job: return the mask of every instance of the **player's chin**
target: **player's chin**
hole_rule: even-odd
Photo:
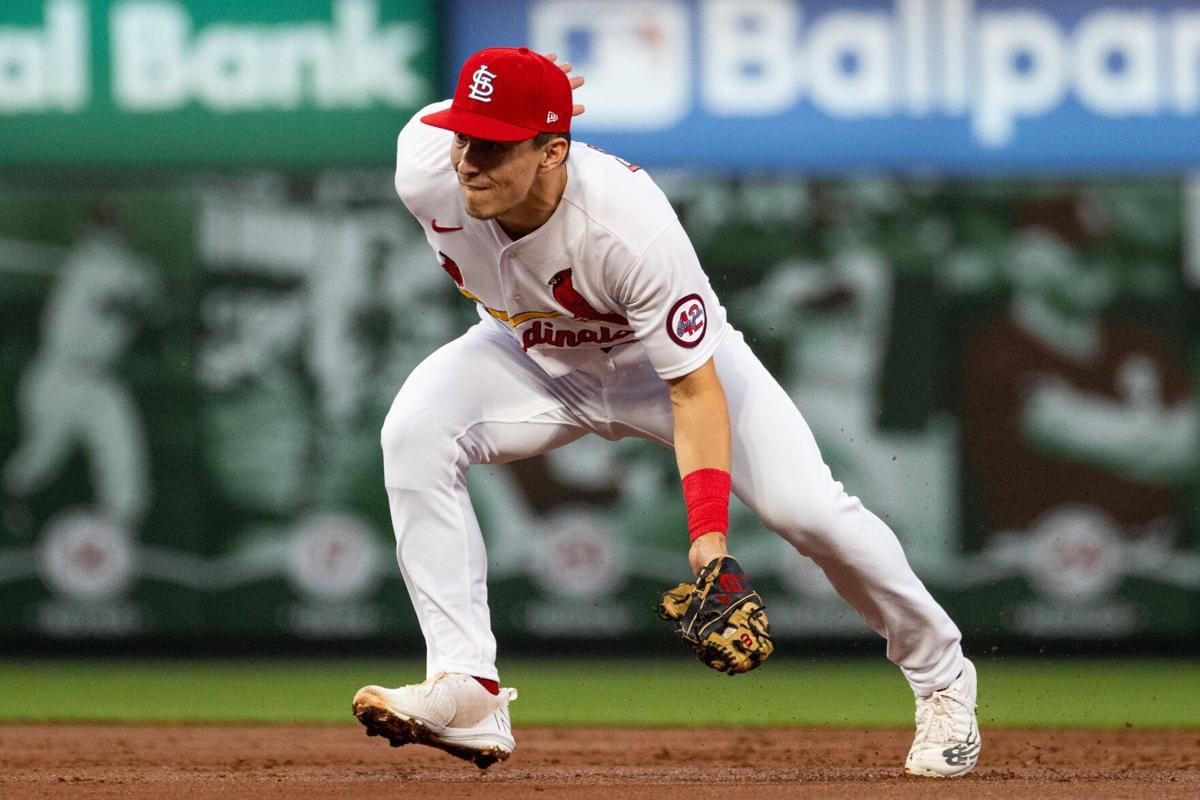
[[[468,215],[479,220],[487,220],[497,216],[498,211],[489,190],[464,189],[464,207]]]

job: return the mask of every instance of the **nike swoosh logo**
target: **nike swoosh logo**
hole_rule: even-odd
[[[433,231],[439,233],[444,233],[460,231],[464,228],[462,226],[454,227],[443,227],[438,225],[435,217],[431,223]]]

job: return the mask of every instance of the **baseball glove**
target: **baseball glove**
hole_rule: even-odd
[[[702,570],[694,584],[682,583],[662,595],[657,610],[660,617],[675,622],[675,631],[706,665],[718,671],[732,675],[747,672],[762,663],[773,651],[773,642],[767,617],[759,595],[750,585],[745,573],[733,557],[723,556],[712,561]]]

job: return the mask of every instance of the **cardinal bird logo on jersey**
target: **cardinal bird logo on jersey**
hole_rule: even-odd
[[[548,283],[552,288],[553,298],[571,314],[574,319],[582,321],[595,321],[623,325],[628,325],[628,320],[624,317],[613,312],[602,313],[595,309],[574,287],[572,281],[572,268],[566,268],[558,272],[549,279]]]
[[[441,265],[446,272],[452,277],[458,287],[462,288],[464,283],[463,277],[460,269],[454,260],[444,253],[439,250],[438,254],[441,258]]]

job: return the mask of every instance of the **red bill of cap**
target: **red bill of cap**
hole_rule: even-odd
[[[555,63],[527,48],[488,48],[473,54],[464,64],[460,72],[451,107],[422,117],[422,122],[469,136],[495,141],[519,141],[531,138],[542,132],[569,133],[572,111],[572,93],[569,79]]]

